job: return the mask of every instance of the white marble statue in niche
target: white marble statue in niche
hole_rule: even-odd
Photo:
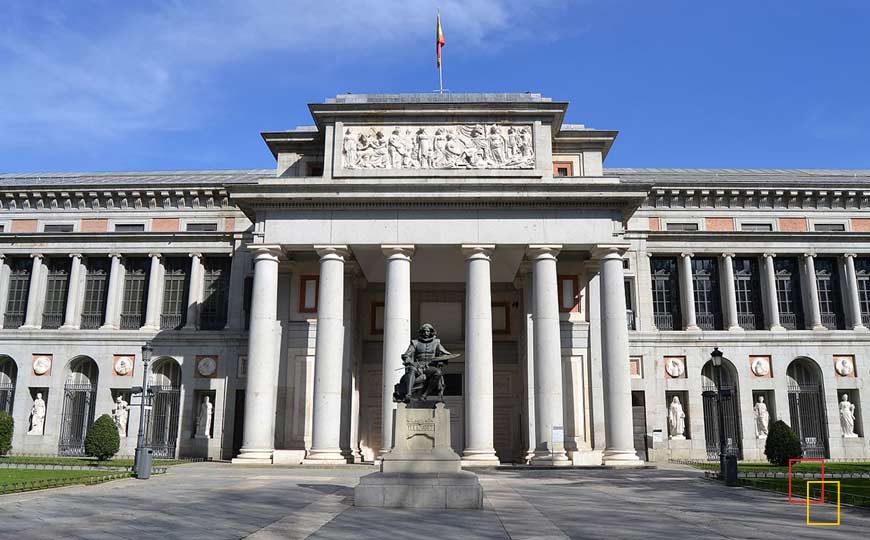
[[[843,437],[848,438],[854,438],[859,436],[854,432],[855,425],[855,405],[849,401],[848,394],[843,393],[839,405],[839,411],[841,427],[843,432]]]
[[[436,126],[355,127],[346,128],[341,140],[342,167],[346,169],[531,169],[535,167],[534,144],[530,125],[516,126],[503,126],[496,124],[475,124],[471,125]]]
[[[120,437],[127,437],[127,428],[129,413],[129,404],[124,399],[122,395],[118,395],[116,399],[115,404],[112,410],[112,417],[118,431]]]
[[[30,435],[43,435],[44,431],[44,425],[46,413],[46,404],[42,397],[42,393],[37,393],[31,409],[30,426],[28,433]]]
[[[213,411],[213,406],[208,395],[205,395],[202,400],[197,417],[196,438],[211,438],[211,427]]]
[[[768,434],[770,415],[767,406],[764,401],[764,396],[758,396],[757,402],[753,407],[756,426],[757,438],[762,439],[766,438]]]
[[[671,440],[685,440],[685,419],[686,415],[678,397],[674,396],[669,407],[668,420]]]

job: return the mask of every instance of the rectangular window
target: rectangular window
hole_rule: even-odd
[[[110,270],[110,258],[87,258],[86,263],[87,268],[81,324],[81,329],[98,329],[104,321],[108,289],[108,281]]]
[[[860,309],[862,321],[864,325],[870,327],[870,258],[856,258],[855,259],[856,274],[858,285],[858,292]]]
[[[218,330],[223,329],[227,321],[227,310],[230,276],[230,267],[231,259],[227,257],[206,257],[203,261],[203,300],[200,315],[200,328],[204,330]]]
[[[145,232],[145,225],[142,223],[127,223],[125,224],[114,224],[114,232],[123,232],[127,233],[132,232]]]
[[[46,261],[47,275],[45,298],[42,321],[42,328],[53,329],[59,328],[63,323],[69,285],[70,259],[66,258],[51,258]]]
[[[45,224],[43,230],[48,233],[73,232],[74,228],[73,224]]]
[[[698,326],[705,330],[722,330],[721,303],[718,275],[718,266],[715,258],[692,258],[692,276],[694,288],[694,300],[697,322]]]
[[[120,325],[121,329],[139,329],[143,325],[146,306],[150,260],[145,258],[126,258],[124,262],[125,272],[125,280]]]
[[[679,295],[679,286],[677,268],[677,259],[670,257],[652,257],[650,261],[652,277],[652,293],[655,325],[658,330],[674,330],[682,327],[681,310]]]
[[[841,223],[816,223],[814,226],[814,230],[818,232],[845,232],[845,224]]]
[[[18,328],[23,324],[26,313],[32,267],[32,259],[28,258],[11,258],[8,263],[10,268],[9,288],[5,315],[4,320],[4,328],[11,329]]]
[[[624,285],[625,297],[626,312],[627,326],[628,330],[636,330],[635,321],[635,312],[633,302],[633,281],[630,279],[625,279]]]
[[[666,223],[666,231],[698,231],[699,227],[697,223]]]
[[[244,317],[244,326],[245,330],[248,330],[250,326],[250,314],[252,302],[253,286],[253,277],[246,277],[244,283],[243,305]]]
[[[760,330],[764,328],[763,313],[760,291],[759,266],[757,259],[749,258],[736,258],[733,260],[738,323],[741,328],[748,330]]]
[[[554,171],[554,176],[559,177],[569,177],[574,176],[573,167],[573,163],[569,161],[557,161],[553,163]]]
[[[787,329],[804,329],[804,324],[801,294],[800,274],[797,260],[793,258],[775,258],[774,264],[776,284],[777,302],[780,318],[780,325]]]
[[[571,312],[577,305],[579,300],[578,281],[576,276],[566,275],[562,275],[558,277],[558,292],[560,312]]]
[[[217,223],[188,223],[186,226],[186,232],[212,232],[217,231]]]
[[[300,276],[299,307],[299,313],[316,313],[317,309],[318,284],[319,278],[317,275]]]
[[[190,261],[189,257],[166,257],[164,264],[164,286],[160,324],[160,329],[178,329],[183,327],[186,323],[187,301],[188,297]]]
[[[741,230],[747,232],[772,232],[773,228],[772,223],[742,223],[740,226]]]
[[[815,262],[816,280],[818,289],[819,303],[822,324],[829,329],[845,329],[845,323],[843,315],[842,302],[839,283],[837,260],[833,258],[816,258]]]
[[[1,224],[0,225],[0,232],[4,232],[5,230],[5,225]]]

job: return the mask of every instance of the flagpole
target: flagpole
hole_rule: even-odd
[[[442,67],[443,66],[439,65],[439,94],[443,94],[443,80]]]

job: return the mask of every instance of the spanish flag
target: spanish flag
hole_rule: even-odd
[[[437,67],[440,68],[441,66],[441,48],[446,44],[444,37],[441,25],[440,18],[440,14],[437,15],[436,38]]]

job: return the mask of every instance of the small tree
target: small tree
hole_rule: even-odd
[[[103,414],[90,426],[85,439],[85,451],[86,455],[92,456],[101,461],[109,459],[117,453],[120,447],[120,439],[117,427],[109,414]]]
[[[765,453],[769,462],[774,465],[781,466],[788,466],[789,459],[800,458],[802,455],[802,451],[800,441],[795,432],[784,421],[778,420],[771,425],[765,444]]]
[[[0,411],[0,457],[5,455],[12,449],[12,443],[14,424],[14,420],[9,414],[4,411]]]

